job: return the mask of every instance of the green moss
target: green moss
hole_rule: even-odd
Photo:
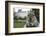
[[[14,21],[14,28],[20,28],[24,27],[24,26],[26,22],[23,22],[25,21],[21,19],[21,20],[16,18],[15,16]],[[20,20],[20,21],[19,22],[19,20]]]

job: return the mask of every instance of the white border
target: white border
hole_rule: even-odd
[[[9,14],[10,12],[9,16],[9,20],[10,24],[9,22],[10,26],[10,32],[8,33],[20,32],[29,32],[38,31],[42,31],[43,29],[43,5],[31,4],[21,4],[17,3],[13,4],[14,3],[9,3]],[[26,8],[36,8],[40,9],[40,23],[39,27],[33,28],[13,28],[13,7],[17,7]]]

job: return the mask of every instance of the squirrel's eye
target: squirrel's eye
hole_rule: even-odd
[[[28,14],[28,16],[29,16],[29,15]]]

